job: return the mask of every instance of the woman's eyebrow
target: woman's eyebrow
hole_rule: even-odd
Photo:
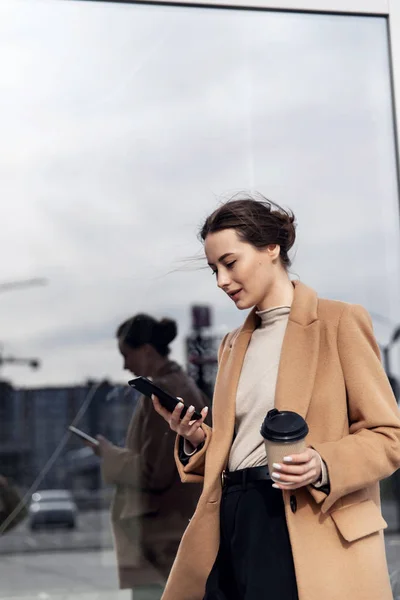
[[[231,252],[228,252],[219,257],[218,261],[216,262],[220,262],[229,256],[235,253]],[[214,266],[214,263],[208,263],[209,266]]]

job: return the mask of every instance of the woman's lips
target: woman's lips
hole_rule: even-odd
[[[242,290],[240,289],[231,294],[229,294],[232,300],[235,301],[237,300]]]

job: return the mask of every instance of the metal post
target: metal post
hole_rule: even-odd
[[[202,360],[204,351],[203,344],[203,340],[202,336],[201,329],[199,329],[196,336],[196,342],[198,350],[198,357],[199,359],[197,364],[198,368],[197,377],[197,384],[199,388],[203,391],[205,391],[204,370],[203,362]]]
[[[385,345],[387,346],[382,347],[382,354],[383,364],[386,374],[389,376],[391,372],[390,365],[390,358],[389,353],[390,349],[390,345]]]

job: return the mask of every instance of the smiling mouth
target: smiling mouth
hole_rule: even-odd
[[[228,293],[228,294],[231,299],[235,300],[237,296],[242,290],[243,289],[239,289],[234,291],[230,293]]]

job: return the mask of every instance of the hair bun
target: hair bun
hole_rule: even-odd
[[[283,266],[286,270],[291,266],[291,260],[288,255],[289,250],[293,247],[296,238],[295,225],[295,218],[293,212],[282,207],[259,194],[253,196],[245,194],[245,197],[239,198],[235,196],[230,200],[225,202],[210,215],[206,219],[200,231],[200,239],[204,242],[209,234],[228,229],[235,229],[240,239],[258,249],[263,249],[270,245],[280,245],[280,259]]]
[[[281,231],[281,235],[283,239],[284,243],[283,242],[284,249],[287,253],[291,249],[294,244],[296,237],[296,223],[294,214],[290,210],[286,210],[279,207],[279,210],[271,210],[271,214],[276,218],[279,224]]]
[[[167,346],[174,340],[177,335],[177,325],[175,321],[171,319],[167,318],[163,318],[158,322],[156,332],[157,341]]]

